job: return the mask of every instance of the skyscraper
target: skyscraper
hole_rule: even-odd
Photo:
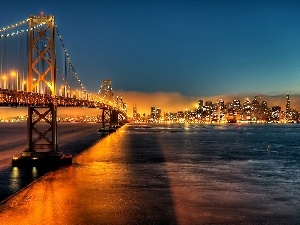
[[[133,105],[133,118],[136,119],[137,117],[137,109],[136,105]]]
[[[156,108],[156,119],[161,119],[161,109],[160,108]]]
[[[290,104],[289,93],[287,93],[287,97],[286,106],[286,113],[289,113],[290,111]]]
[[[156,107],[152,106],[151,109],[150,117],[153,119],[156,119]]]
[[[198,109],[202,109],[203,105],[203,100],[199,99],[198,102]]]

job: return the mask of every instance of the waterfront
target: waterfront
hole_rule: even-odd
[[[299,124],[238,124],[216,125],[182,124],[163,125],[151,124],[128,124],[112,134],[102,139],[98,143],[75,158],[72,166],[51,173],[16,195],[0,206],[0,224],[46,224],[83,224],[300,224],[300,219],[298,213],[300,209],[300,138],[299,134],[300,128]]]
[[[18,122],[16,123],[0,123],[0,134],[1,132],[0,148],[0,202],[10,195],[18,191],[44,174],[48,171],[41,169],[19,170],[11,167],[12,156],[21,154],[27,147],[27,122]],[[65,154],[69,154],[76,155],[83,150],[89,147],[97,141],[103,136],[95,131],[102,125],[95,123],[58,123],[58,139],[59,149]],[[46,123],[44,127],[47,127]]]

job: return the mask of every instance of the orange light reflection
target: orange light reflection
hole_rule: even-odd
[[[0,206],[0,212],[1,224],[45,224],[45,220],[49,224],[111,224],[130,223],[130,218],[124,217],[130,206],[129,202],[130,198],[127,193],[122,190],[128,171],[125,163],[119,163],[119,158],[123,155],[121,146],[122,140],[122,132],[117,132],[113,136],[108,136],[73,160],[73,165],[51,173],[18,194]]]

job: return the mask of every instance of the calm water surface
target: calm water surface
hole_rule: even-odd
[[[164,157],[167,172],[170,182],[179,224],[201,223],[218,223],[227,221],[231,224],[245,222],[256,224],[300,224],[300,164],[300,126],[296,124],[237,124],[215,125],[187,125],[183,124],[177,125],[172,125],[150,125],[138,126],[132,125],[128,126],[127,132],[134,134],[134,140],[142,145],[140,151],[144,151],[147,146],[141,144],[147,142],[157,142]]]

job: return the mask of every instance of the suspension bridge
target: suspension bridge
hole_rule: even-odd
[[[35,16],[31,16],[27,19],[0,29],[0,107],[28,107],[28,115],[27,122],[28,148],[19,155],[12,158],[12,162],[13,166],[32,165],[35,163],[43,164],[48,163],[53,164],[72,163],[72,156],[63,155],[58,148],[57,139],[57,107],[82,107],[99,108],[99,122],[102,124],[98,131],[114,131],[115,128],[125,123],[127,119],[127,108],[121,96],[114,98],[112,90],[112,82],[109,80],[103,80],[100,88],[97,94],[90,93],[86,90],[77,73],[63,42],[53,15],[47,15],[42,14]]]

